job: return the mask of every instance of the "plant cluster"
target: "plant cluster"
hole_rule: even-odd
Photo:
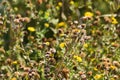
[[[120,76],[120,23],[120,4],[119,0],[97,0],[99,1],[93,0],[1,0],[0,7],[0,80],[119,80]]]

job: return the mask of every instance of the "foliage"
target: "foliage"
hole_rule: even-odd
[[[118,80],[120,77],[120,23],[120,1],[118,0],[0,0],[0,78],[3,80]]]

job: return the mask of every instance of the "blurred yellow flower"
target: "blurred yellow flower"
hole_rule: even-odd
[[[114,78],[110,78],[110,80],[116,80]]]
[[[65,36],[65,34],[63,33],[61,33],[60,36],[61,37]]]
[[[61,8],[58,6],[56,6],[56,9],[59,10]]]
[[[29,27],[27,28],[30,32],[34,32],[35,30],[35,28],[33,27]]]
[[[57,24],[57,27],[66,27],[66,23],[65,22],[61,22]]]
[[[95,71],[99,71],[98,70],[95,66],[94,69]]]
[[[80,30],[81,29],[73,29],[73,32],[78,32],[79,34]]]
[[[85,48],[89,47],[88,46],[88,44],[86,43],[82,46]]]
[[[16,7],[13,8],[15,9],[13,10],[18,11],[18,8]]]
[[[75,58],[78,62],[82,62],[82,58],[78,56],[74,55],[73,58]]]
[[[72,6],[74,3],[74,1],[71,0],[70,3]]]
[[[17,61],[13,61],[12,64],[16,65],[18,62]]]
[[[87,17],[92,17],[94,14],[91,12],[85,12],[84,16]]]
[[[113,70],[117,69],[115,68],[117,67],[112,65],[109,67]]]
[[[95,34],[95,30],[92,30],[92,34]]]
[[[48,46],[50,45],[50,42],[48,42],[44,43]]]
[[[112,23],[113,24],[118,24],[118,21],[114,18],[116,17],[111,17]]]
[[[65,46],[65,42],[63,42],[59,44],[59,46],[60,48],[64,48]]]
[[[44,23],[44,26],[48,28],[49,26],[49,24],[48,23]]]
[[[102,76],[101,74],[96,74],[94,77],[95,80],[99,80]]]
[[[62,2],[58,2],[58,6],[62,7],[63,3]]]
[[[17,80],[14,76],[11,80]]]
[[[45,17],[48,18],[50,15],[50,13],[46,11],[45,13]]]

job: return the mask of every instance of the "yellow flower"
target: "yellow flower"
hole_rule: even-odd
[[[14,76],[11,80],[17,80]]]
[[[34,32],[35,30],[35,28],[33,27],[28,27],[28,29],[30,32]]]
[[[75,58],[78,62],[82,62],[82,58],[78,56],[74,55],[73,58]]]
[[[71,0],[70,3],[72,6],[74,3],[74,1]]]
[[[16,65],[18,62],[17,61],[13,61],[12,64]]]
[[[63,42],[59,44],[60,49],[61,48],[64,48],[65,47],[65,43]]]
[[[95,80],[99,80],[102,76],[101,74],[96,74],[94,77]]]
[[[56,6],[56,9],[59,10],[61,8],[58,6]]]
[[[73,32],[77,32],[80,33],[80,29],[73,29]]]
[[[98,70],[95,66],[94,69],[95,71],[99,71]]]
[[[48,25],[50,24],[46,23],[43,25],[48,28],[50,26]]]
[[[85,12],[84,16],[87,17],[92,17],[94,14],[91,12]]]
[[[113,24],[118,24],[118,21],[114,18],[116,17],[111,17],[112,23]]]
[[[82,62],[82,58],[81,57],[77,57],[77,61],[80,62]]]
[[[95,34],[95,30],[92,30],[92,34]]]
[[[72,57],[76,58],[79,57],[75,55]]]
[[[50,13],[49,12],[45,12],[45,16],[47,19],[50,15]]]
[[[92,57],[91,62],[95,61],[95,58],[93,58]],[[97,69],[97,68],[96,67],[96,69]]]
[[[58,6],[62,7],[63,3],[62,2],[58,2]]]
[[[113,70],[117,69],[115,68],[117,67],[112,65],[109,67]]]
[[[48,42],[44,43],[48,46],[50,45],[50,42]]]
[[[89,47],[88,46],[88,44],[86,43],[82,46],[85,48]]]
[[[57,27],[66,27],[66,23],[65,22],[61,22],[57,24]]]
[[[18,11],[18,8],[16,7],[13,8],[15,9],[13,10]]]
[[[110,80],[116,80],[114,78],[110,78]]]
[[[65,34],[63,33],[61,33],[60,36],[61,37],[65,36]]]

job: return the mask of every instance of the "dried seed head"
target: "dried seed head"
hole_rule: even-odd
[[[111,19],[108,17],[104,17],[105,22],[111,23]]]
[[[3,1],[2,4],[5,5],[7,4],[7,1]]]
[[[62,72],[65,73],[69,73],[69,69],[65,68],[63,68]]]
[[[48,9],[52,7],[51,6],[50,4],[46,4],[46,8]]]
[[[80,74],[78,75],[83,75],[85,73],[82,71],[77,72]]]
[[[17,20],[19,18],[21,18],[21,16],[22,15],[18,14],[16,16]]]
[[[81,52],[80,56],[82,57],[80,58],[85,58],[86,56],[87,55],[83,52]]]
[[[16,24],[20,23],[20,20],[18,19],[14,19],[14,21]]]
[[[83,28],[86,28],[86,24],[81,24],[82,29]]]
[[[9,58],[7,58],[6,63],[11,64],[12,60]]]
[[[118,80],[119,76],[117,75],[115,75],[113,76],[115,80]]]
[[[88,75],[91,76],[92,75],[92,71],[87,72]]]
[[[39,49],[43,49],[43,45],[38,45],[37,48]]]
[[[27,24],[28,23],[30,22],[30,18],[26,17],[25,16],[24,20]]]
[[[28,67],[24,67],[24,71],[29,72],[31,69]]]
[[[98,21],[94,21],[93,24],[94,25],[98,25],[99,22]]]
[[[117,61],[113,61],[113,65],[114,65],[118,67],[120,67],[120,63]]]
[[[86,80],[86,75],[84,74],[81,75],[82,80]]]
[[[30,9],[29,11],[28,9],[26,12],[26,15],[30,15],[31,13]]]
[[[99,11],[94,12],[96,13],[96,15],[100,16],[101,14],[101,12]]]
[[[0,20],[3,21],[4,19],[4,17],[0,16]]]
[[[6,11],[7,10],[9,13],[11,10],[11,8],[7,7]]]

